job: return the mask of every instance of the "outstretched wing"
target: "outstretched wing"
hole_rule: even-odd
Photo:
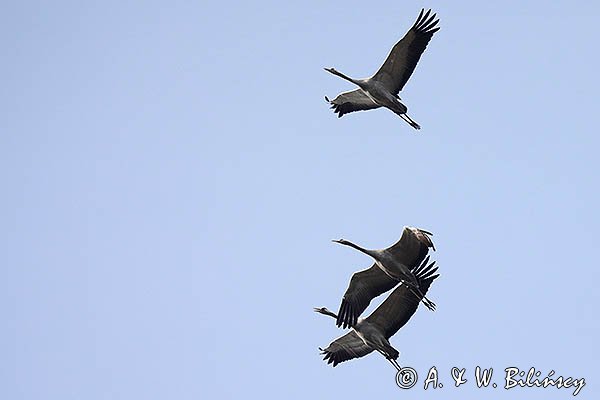
[[[416,268],[424,259],[428,253],[430,248],[435,249],[434,245],[430,237],[432,234],[419,228],[409,227],[405,227],[401,237],[395,244],[385,250],[391,253],[396,260],[412,269]]]
[[[338,118],[342,117],[343,115],[351,112],[378,108],[381,107],[365,94],[361,88],[355,90],[341,93],[334,100],[330,101],[326,98],[327,101],[331,104],[331,108],[338,114]]]
[[[436,14],[430,16],[431,10],[429,10],[423,15],[425,9],[422,9],[415,23],[405,35],[392,49],[386,60],[372,78],[383,83],[392,93],[397,94],[404,86],[413,72],[422,54],[425,50],[434,33],[441,29],[437,26],[439,19],[435,20]]]
[[[366,320],[380,327],[388,339],[396,333],[400,328],[406,324],[416,311],[421,299],[416,296],[407,285],[401,283],[390,295]],[[431,284],[440,274],[436,274],[438,269],[435,265],[435,261],[428,265],[429,257],[427,257],[419,267],[414,270],[421,292],[425,295]]]
[[[363,340],[353,330],[348,333],[336,339],[325,349],[320,349],[325,360],[334,367],[339,363],[353,359],[362,357],[372,352],[373,348],[365,344]]]
[[[351,278],[350,283],[342,299],[336,324],[345,328],[354,326],[358,318],[369,305],[372,299],[390,290],[399,283],[397,280],[391,278],[387,275],[374,263],[373,266],[368,269],[354,273]]]

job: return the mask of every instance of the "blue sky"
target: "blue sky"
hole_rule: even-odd
[[[418,2],[259,2],[23,2],[0,6],[0,41],[3,49],[0,133],[0,261],[0,312],[5,322],[0,337],[0,397],[10,399],[131,399],[399,397],[420,395],[429,398],[570,398],[572,389],[476,389],[472,381],[459,388],[451,387],[450,368],[464,366],[470,379],[475,366],[494,367],[494,380],[501,385],[504,368],[513,366],[587,379],[579,397],[597,397],[599,275],[595,257],[599,216],[597,116],[600,60],[597,50],[598,2]],[[328,319],[311,312],[314,305],[336,310],[352,272],[371,265],[365,256],[329,241],[340,236],[368,247],[385,247],[395,242],[406,224],[433,231],[441,277],[434,283],[428,296],[439,305],[435,314],[421,307],[407,326],[390,341],[401,353],[400,362],[424,374],[435,364],[445,388],[424,391],[421,385],[404,393],[394,385],[394,369],[377,354],[332,368],[320,360],[317,349],[343,333]],[[371,75],[414,21],[421,7],[433,7],[442,23],[401,96],[423,129],[418,133],[386,109],[335,117],[323,99],[353,87],[321,69],[330,66],[357,78]]]

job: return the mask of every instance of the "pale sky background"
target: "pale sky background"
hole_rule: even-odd
[[[0,399],[245,399],[426,398],[569,399],[573,389],[475,389],[472,374],[476,365],[495,368],[494,381],[502,385],[504,368],[513,366],[587,379],[579,398],[598,398],[599,275],[596,246],[600,225],[597,150],[599,146],[599,2],[441,1],[164,2],[110,1],[3,2],[0,8],[1,77],[0,107],[0,316]],[[390,342],[401,351],[400,364],[415,367],[422,382],[408,392],[395,387],[393,368],[377,354],[330,368],[316,350],[343,333],[330,319],[313,313],[313,305],[337,309],[351,274],[372,262],[362,254],[329,241],[340,236],[371,248],[386,247],[397,240],[406,224],[433,231],[441,277],[432,285],[429,296],[439,307],[434,314],[423,307]],[[332,66],[354,77],[370,76],[415,20],[421,7],[433,7],[442,23],[401,96],[423,129],[418,133],[386,109],[335,117],[323,99],[353,86],[321,69]],[[435,364],[443,389],[422,391],[423,374]],[[467,367],[468,384],[453,389],[449,373],[451,366]]]

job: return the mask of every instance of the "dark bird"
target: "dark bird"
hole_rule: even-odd
[[[415,23],[405,35],[392,49],[386,60],[380,68],[373,76],[363,79],[353,79],[332,68],[325,68],[325,70],[357,85],[359,89],[341,93],[331,101],[325,96],[326,101],[330,103],[333,110],[340,118],[345,114],[356,111],[375,109],[381,107],[386,107],[399,116],[417,130],[421,127],[407,115],[407,108],[402,102],[398,95],[412,74],[422,54],[425,50],[434,33],[441,29],[437,25],[439,21],[434,14],[430,16],[431,10],[426,12],[422,9]]]
[[[427,299],[420,288],[413,271],[423,260],[428,253],[429,248],[436,250],[430,237],[431,233],[418,228],[410,227],[405,227],[401,238],[393,246],[379,250],[369,250],[343,239],[333,241],[335,242],[352,247],[372,257],[376,261],[370,268],[353,274],[348,287],[342,299],[337,319],[337,325],[346,328],[356,324],[357,319],[368,306],[372,299],[390,290],[397,285],[399,281],[404,281],[415,294],[431,310],[435,309],[435,304]]]
[[[339,363],[356,358],[363,357],[376,350],[392,363],[397,370],[401,372],[401,367],[396,363],[400,353],[390,344],[389,339],[402,327],[406,324],[418,308],[419,301],[405,284],[400,284],[378,308],[365,319],[359,318],[357,322],[351,326],[352,330],[344,335],[336,339],[325,349],[319,349],[327,362],[335,367]],[[437,267],[434,268],[435,261],[428,265],[429,257],[427,257],[421,265],[414,271],[416,278],[423,293],[427,292],[432,282],[439,276]],[[338,319],[337,315],[326,308],[314,308],[314,311]]]

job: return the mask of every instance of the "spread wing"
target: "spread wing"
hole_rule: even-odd
[[[399,283],[397,280],[391,278],[387,275],[374,263],[370,268],[353,274],[348,287],[342,299],[336,324],[345,328],[353,326],[356,324],[358,318],[367,307],[372,299],[390,290]]]
[[[416,311],[421,299],[416,296],[406,285],[400,284],[389,296],[366,320],[379,326],[385,334],[388,339],[396,333],[400,328],[406,324]],[[414,270],[415,275],[418,281],[421,292],[425,295],[431,284],[439,275],[437,272],[438,268],[434,267],[435,261],[428,265],[429,257],[427,257],[419,267]]]
[[[437,26],[439,19],[435,20],[436,14],[430,16],[431,10],[429,10],[423,15],[424,9],[422,9],[415,23],[405,35],[393,48],[383,64],[372,78],[383,83],[392,93],[397,94],[404,86],[409,79],[415,68],[422,54],[425,50],[434,33],[441,29]]]
[[[369,110],[381,107],[368,97],[361,88],[355,90],[341,93],[335,99],[331,101],[326,97],[326,100],[331,104],[331,108],[338,114],[338,118],[342,117],[345,114],[356,111]]]
[[[373,348],[365,344],[361,338],[353,330],[348,333],[336,339],[325,349],[320,349],[324,358],[329,364],[333,363],[333,367],[342,362],[362,357],[372,352]]]

